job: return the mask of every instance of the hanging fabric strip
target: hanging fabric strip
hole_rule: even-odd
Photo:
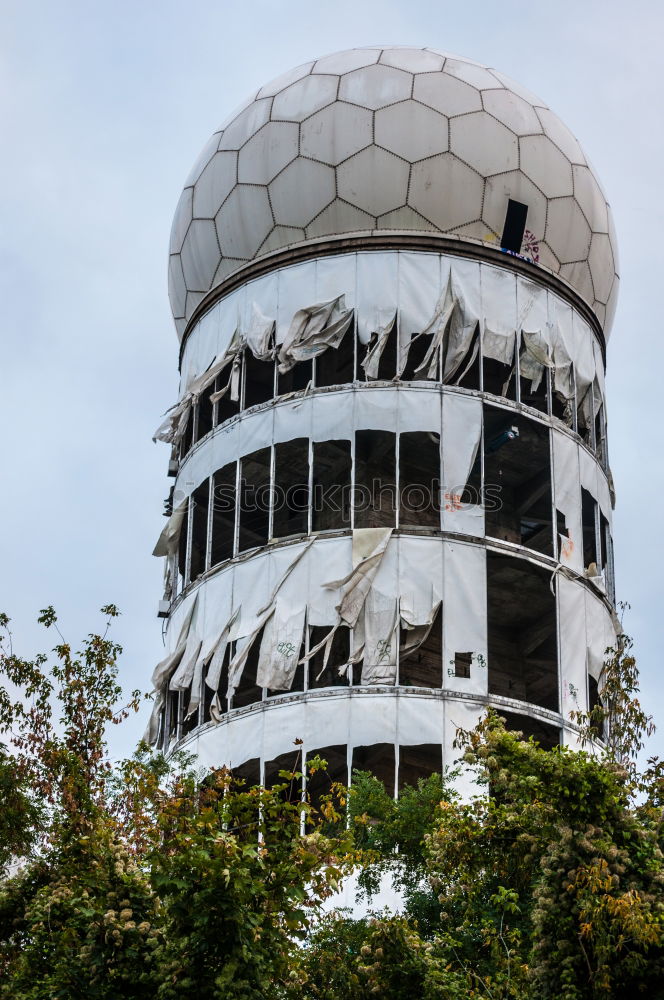
[[[374,379],[378,378],[378,372],[381,358],[387,342],[396,322],[397,313],[394,311],[377,330],[372,333],[372,337],[377,338],[367,345],[367,351],[365,357],[361,362],[361,366],[364,370],[367,379]]]
[[[550,351],[550,345],[548,341],[546,329],[531,331],[522,330],[522,347],[520,353],[520,376],[531,380],[531,392],[537,392],[545,368],[553,368],[554,366]]]
[[[394,684],[396,680],[397,649],[396,632],[398,619],[396,599],[384,595],[374,588],[369,593],[364,609],[364,650],[361,679],[362,685]]]
[[[304,630],[306,607],[304,606],[294,611],[282,604],[277,603],[274,614],[264,628],[259,657],[256,682],[259,687],[285,691],[290,690],[297,668]]]
[[[388,545],[393,528],[377,528],[375,529],[356,529],[353,533],[353,550],[361,553],[359,561],[345,578],[325,584],[326,589],[341,589],[341,599],[336,609],[342,623],[354,628]]]
[[[178,549],[179,538],[185,514],[188,508],[189,497],[184,502],[177,507],[170,516],[166,524],[159,537],[152,554],[157,557],[170,556]]]
[[[408,353],[413,342],[421,337],[430,336],[431,341],[423,361],[416,370],[415,374],[426,372],[425,378],[438,379],[438,371],[439,349],[442,343],[456,305],[452,287],[452,274],[450,270],[445,288],[438,300],[433,315],[423,330],[412,337],[400,359],[399,372],[403,371],[406,365]]]
[[[244,340],[255,358],[262,361],[271,361],[274,357],[274,338],[276,323],[275,319],[265,316],[257,303],[253,301],[251,319],[249,327],[244,336]]]
[[[159,690],[179,663],[184,653],[193,619],[197,609],[198,597],[197,592],[184,617],[174,651],[167,655],[155,668],[152,675],[152,683],[155,689]]]
[[[288,332],[278,353],[279,365],[279,372],[283,374],[287,372],[299,361],[308,360],[319,355],[329,348],[337,348],[352,321],[354,311],[345,309],[345,295],[340,295],[334,299],[299,310],[294,315]]]
[[[200,639],[192,629],[189,634],[183,655],[177,668],[172,675],[169,686],[170,691],[186,690],[191,684],[195,667],[202,644]]]

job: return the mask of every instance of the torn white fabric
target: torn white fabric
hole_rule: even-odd
[[[170,556],[177,550],[183,521],[188,508],[189,498],[187,497],[173,512],[168,519],[166,524],[159,537],[152,554],[157,557]]]
[[[156,744],[159,733],[159,721],[162,710],[164,706],[164,696],[162,691],[154,692],[154,700],[151,712],[142,740],[152,746]]]
[[[239,350],[233,355],[230,373],[226,384],[210,395],[210,403],[215,404],[228,393],[230,399],[234,402],[239,401],[240,381],[242,362],[242,355]]]
[[[444,332],[443,343],[443,382],[448,383],[459,380],[464,373],[460,370],[463,362],[467,355],[479,321],[480,307],[475,301],[478,291],[472,287],[472,282],[466,281],[464,273],[467,269],[462,261],[452,267],[450,273],[451,289],[454,305],[450,320]],[[477,265],[472,265],[472,269],[477,270]],[[429,368],[430,372],[433,364]]]
[[[239,684],[245,665],[254,642],[265,624],[274,613],[274,607],[266,612],[258,619],[252,632],[248,635],[237,640],[235,655],[229,663],[228,676],[227,698],[230,703]]]
[[[372,588],[366,602],[364,612],[364,649],[361,679],[362,685],[393,685],[396,680],[397,648],[397,601],[393,598],[380,593],[376,588]]]
[[[415,651],[427,639],[440,606],[440,600],[435,601],[425,612],[416,599],[415,592],[407,595],[402,595],[399,604],[400,624],[403,631],[400,643],[400,655],[405,656]]]
[[[403,371],[406,365],[410,348],[415,341],[421,337],[427,337],[431,338],[425,357],[416,370],[416,374],[421,373],[426,373],[425,377],[432,379],[438,379],[439,351],[457,304],[453,288],[452,272],[450,269],[444,289],[437,302],[433,314],[423,330],[413,335],[408,343],[401,345],[399,364],[399,372]]]
[[[366,354],[361,362],[361,366],[364,370],[367,379],[374,379],[378,378],[380,359],[396,321],[396,310],[390,315],[388,314],[378,319],[376,330],[371,333],[372,340],[368,343]]]
[[[341,295],[335,299],[298,310],[293,317],[288,333],[279,350],[279,370],[282,374],[287,372],[298,362],[316,357],[329,348],[337,348],[352,321],[353,311],[345,308],[345,296]]]
[[[182,658],[186,648],[190,630],[197,611],[199,595],[197,591],[194,598],[190,604],[183,618],[178,637],[174,650],[165,657],[155,668],[152,675],[152,683],[155,690],[160,690]]]
[[[341,589],[341,599],[337,607],[341,622],[354,628],[388,545],[393,528],[378,528],[376,529],[356,529],[353,533],[353,569],[344,579],[326,584],[327,589]]]
[[[486,319],[482,335],[482,351],[483,357],[495,360],[509,367],[514,366],[514,358],[516,331],[498,331],[491,326]]]
[[[607,657],[607,649],[612,649],[616,647],[616,633],[609,612],[601,600],[595,597],[586,588],[585,593],[586,627],[587,635],[587,659],[588,673],[597,680],[601,679]]]
[[[209,655],[211,656],[205,680],[206,686],[212,690],[217,691],[219,685],[223,664],[228,642],[231,636],[232,630],[240,615],[240,606],[234,610],[226,624],[214,640]]]
[[[297,667],[304,631],[306,609],[305,605],[294,611],[282,602],[277,602],[274,613],[265,627],[260,648],[256,682],[259,687],[275,690],[290,690]]]
[[[536,330],[521,329],[522,345],[519,356],[520,372],[521,376],[531,381],[531,391],[536,392],[539,386],[544,372],[546,368],[554,368],[550,345],[551,333],[547,324],[542,329]]]
[[[258,303],[253,301],[250,323],[244,335],[244,340],[256,359],[264,361],[272,360],[274,356],[274,339],[276,324],[276,320],[267,316],[262,312]]]
[[[178,667],[174,672],[170,681],[169,687],[170,691],[185,690],[191,685],[195,667],[202,644],[201,640],[192,628],[189,633],[184,651]]]
[[[356,255],[356,274],[355,278],[356,298],[357,333],[360,344],[367,345],[372,335],[385,325],[385,320],[396,313],[399,289],[399,263],[402,256],[396,252],[379,253],[373,252],[361,252]]]
[[[442,419],[442,502],[443,514],[442,521],[444,530],[476,534],[484,534],[484,514],[481,496],[471,497],[469,504],[462,504],[461,499],[477,456],[482,434],[482,402],[478,397],[455,393],[447,393],[443,396]]]
[[[554,390],[558,397],[567,404],[565,411],[565,421],[571,424],[572,416],[572,404],[575,392],[574,371],[568,347],[558,326],[553,329],[553,341],[552,350],[554,374]]]

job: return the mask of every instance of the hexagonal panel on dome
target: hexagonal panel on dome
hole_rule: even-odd
[[[372,143],[372,113],[367,109],[342,102],[337,102],[312,116],[301,125],[300,148],[302,155],[332,165],[336,165]]]
[[[382,65],[374,65],[348,73],[342,77],[339,90],[340,99],[374,110],[403,100],[411,96],[412,84],[412,75],[398,69]]]
[[[411,162],[448,151],[448,119],[439,113],[413,100],[407,100],[380,110],[375,113],[374,136],[376,144],[394,153]]]
[[[617,247],[610,211],[603,191],[576,138],[539,98],[495,70],[439,51],[407,47],[368,47],[329,55],[291,70],[262,87],[213,134],[192,169],[177,207],[171,233],[170,296],[179,332],[202,297],[245,263],[293,244],[362,231],[369,238],[373,229],[418,230],[495,245],[500,242],[509,198],[528,206],[524,252],[530,260],[561,274],[603,319],[613,316],[617,292]]]

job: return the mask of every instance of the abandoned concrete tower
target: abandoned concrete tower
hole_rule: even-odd
[[[544,103],[493,69],[426,48],[352,49],[302,65],[261,88],[209,140],[185,183],[172,226],[169,293],[181,346],[181,394],[155,435],[172,446],[167,522],[154,553],[165,558],[165,657],[155,670],[150,740],[165,748],[187,747],[206,765],[227,764],[251,781],[268,781],[299,755],[323,754],[333,776],[346,781],[354,768],[371,769],[392,789],[453,761],[456,728],[473,726],[488,704],[547,746],[578,740],[569,713],[594,703],[605,648],[613,643],[612,491],[606,440],[605,350],[618,290],[616,242],[607,200],[577,140]]]

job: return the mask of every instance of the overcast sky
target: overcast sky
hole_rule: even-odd
[[[163,645],[156,609],[161,592],[162,562],[149,555],[163,523],[168,447],[151,443],[152,432],[177,392],[177,343],[167,301],[166,268],[170,224],[184,178],[207,137],[248,94],[289,67],[339,49],[371,44],[428,45],[497,67],[543,98],[577,135],[606,188],[615,215],[620,249],[622,289],[608,357],[609,444],[618,501],[614,522],[618,595],[633,605],[626,624],[636,641],[645,705],[661,722],[650,749],[664,755],[664,680],[659,676],[664,627],[661,578],[664,559],[661,460],[664,342],[657,296],[664,283],[662,271],[664,133],[661,52],[664,5],[640,0],[561,1],[551,4],[487,0],[357,0],[264,2],[98,2],[2,0],[0,30],[0,229],[2,463],[4,487],[0,495],[0,608],[13,617],[16,650],[27,656],[54,643],[34,622],[39,609],[52,602],[59,612],[63,633],[73,643],[100,624],[97,608],[112,600],[124,613],[114,632],[124,647],[122,681],[144,689]],[[144,727],[141,718],[113,737],[114,752],[128,753]]]

